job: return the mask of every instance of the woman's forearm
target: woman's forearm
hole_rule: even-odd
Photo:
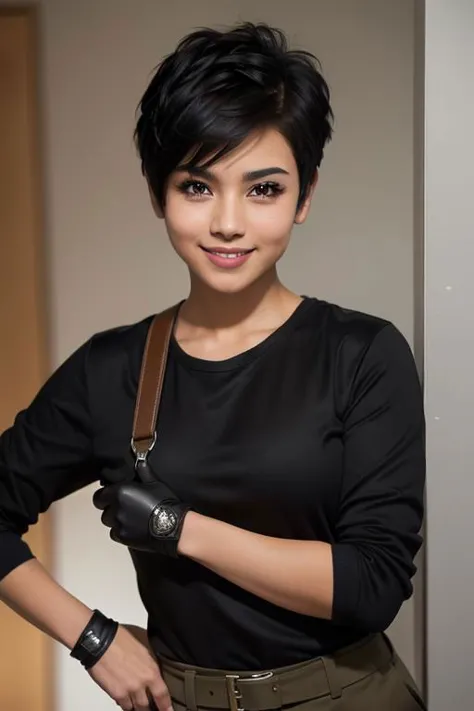
[[[38,560],[32,559],[17,567],[0,582],[0,599],[23,618],[71,650],[90,618],[93,611],[69,593],[54,580]]]
[[[157,663],[145,640],[144,630],[133,625],[126,627],[120,625],[112,643],[98,660],[88,671],[92,679],[122,708],[148,708],[151,701],[159,711],[173,711],[171,699]],[[37,560],[32,559],[17,567],[0,582],[0,598],[24,618],[71,650],[92,616],[92,611],[54,581]]]
[[[303,614],[328,619],[332,617],[333,591],[333,567],[331,545],[316,541],[300,541],[274,538],[254,533],[190,511],[186,516],[178,550],[183,555],[192,559],[246,590],[281,607]]]

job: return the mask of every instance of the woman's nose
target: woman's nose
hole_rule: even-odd
[[[240,204],[237,198],[232,198],[216,200],[210,227],[211,234],[225,241],[230,241],[245,236],[245,226],[243,208]]]

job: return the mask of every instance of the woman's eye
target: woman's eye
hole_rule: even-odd
[[[186,181],[180,185],[180,190],[187,195],[193,197],[197,197],[202,196],[207,194],[206,191],[209,191],[208,187],[204,183],[197,181]]]
[[[259,184],[253,187],[250,194],[259,197],[267,198],[271,197],[275,197],[280,194],[283,190],[282,186],[277,183],[266,182],[266,183]]]

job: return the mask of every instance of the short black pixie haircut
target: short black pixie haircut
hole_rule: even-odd
[[[329,89],[319,70],[319,62],[311,53],[301,50],[289,50],[286,38],[282,31],[264,24],[244,23],[226,31],[204,28],[191,33],[182,39],[175,50],[162,61],[140,101],[135,136],[143,173],[159,206],[163,209],[167,181],[171,173],[186,160],[186,167],[208,167],[235,148],[256,130],[272,127],[279,131],[290,144],[298,167],[300,187],[298,206],[302,203],[312,183],[323,156],[324,147],[332,135],[333,114],[331,109]]]

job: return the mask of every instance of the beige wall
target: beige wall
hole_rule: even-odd
[[[474,685],[472,665],[474,580],[472,543],[474,536],[473,509],[474,494],[473,471],[474,450],[473,427],[474,379],[474,286],[473,275],[474,253],[474,143],[473,139],[474,111],[473,73],[474,69],[474,3],[470,0],[430,0],[426,5],[426,75],[425,108],[426,113],[425,168],[426,235],[425,240],[425,368],[428,476],[427,481],[427,524],[428,532],[426,586],[428,591],[426,616],[429,711],[472,710]]]
[[[46,0],[42,2],[49,253],[52,353],[57,364],[94,331],[137,319],[180,298],[186,292],[187,278],[151,210],[132,144],[134,109],[152,68],[192,26],[226,23],[239,19],[262,19],[282,26],[298,43],[317,52],[332,89],[337,120],[334,142],[328,149],[311,217],[297,232],[280,271],[291,288],[391,318],[413,343],[413,156],[414,0],[269,0],[232,2],[223,0],[160,2],[153,0]],[[126,551],[110,543],[92,503],[90,488],[55,506],[56,569],[59,580],[83,600],[124,621],[144,621]],[[103,710],[116,708],[61,648],[58,652],[57,698],[59,711]],[[415,668],[414,606],[408,602],[391,633],[408,665]]]

